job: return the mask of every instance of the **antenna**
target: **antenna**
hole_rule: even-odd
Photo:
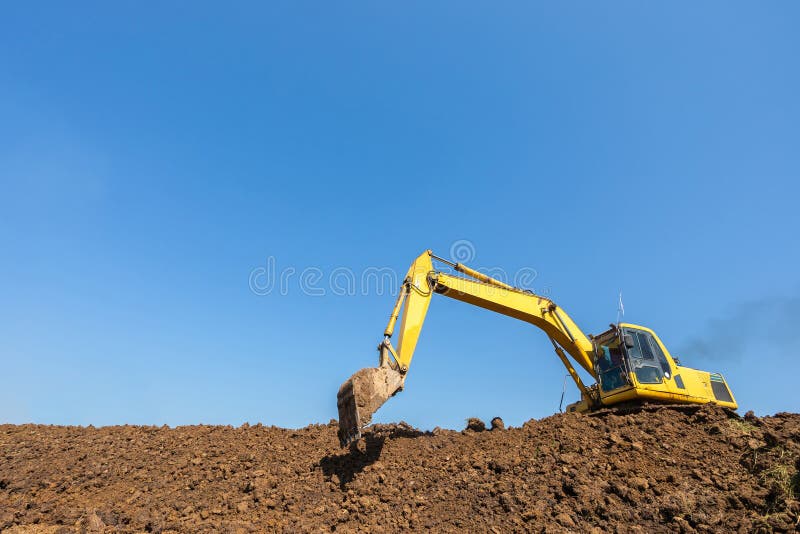
[[[622,291],[620,291],[619,294],[618,298],[617,319],[616,323],[619,327],[621,316],[624,316],[624,308]]]

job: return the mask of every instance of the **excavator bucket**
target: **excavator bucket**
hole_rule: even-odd
[[[339,428],[338,435],[342,448],[361,438],[361,429],[370,423],[372,416],[389,398],[402,389],[404,380],[404,376],[387,365],[375,368],[364,368],[358,371],[341,385],[337,397],[337,401],[339,417]]]

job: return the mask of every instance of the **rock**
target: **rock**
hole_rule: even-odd
[[[472,417],[467,420],[467,424],[466,429],[476,432],[482,432],[486,430],[486,425],[481,419]]]
[[[499,417],[495,417],[490,422],[491,426],[490,430],[494,431],[497,430],[505,430],[505,425],[503,420]]]

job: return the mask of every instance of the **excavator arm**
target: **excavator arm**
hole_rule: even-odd
[[[591,399],[592,393],[583,383],[569,359],[567,354],[596,380],[597,376],[594,367],[594,345],[567,314],[551,300],[528,291],[511,286],[459,263],[453,263],[435,256],[428,250],[415,259],[406,276],[384,332],[384,337],[379,346],[379,367],[361,369],[341,386],[337,399],[339,415],[339,441],[344,446],[360,437],[360,430],[369,423],[374,412],[388,399],[402,389],[411,363],[432,296],[439,294],[533,324],[545,332],[553,344],[557,354],[568,370],[585,399]],[[433,259],[446,263],[465,277],[434,270]],[[396,349],[391,342],[398,319],[400,323]]]

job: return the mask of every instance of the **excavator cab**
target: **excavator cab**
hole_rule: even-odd
[[[661,384],[672,377],[673,371],[654,334],[642,329],[626,326],[620,328],[616,328],[595,338],[596,356],[595,361],[601,393],[607,393],[626,386],[633,387],[634,383],[630,376],[632,372],[637,384]]]
[[[629,324],[619,324],[593,338],[595,349],[595,367],[597,375],[601,405],[611,405],[627,401],[648,401],[674,403],[702,403],[711,401],[723,406],[735,409],[736,403],[722,375],[693,369],[679,365],[669,353],[655,332],[645,327]]]

